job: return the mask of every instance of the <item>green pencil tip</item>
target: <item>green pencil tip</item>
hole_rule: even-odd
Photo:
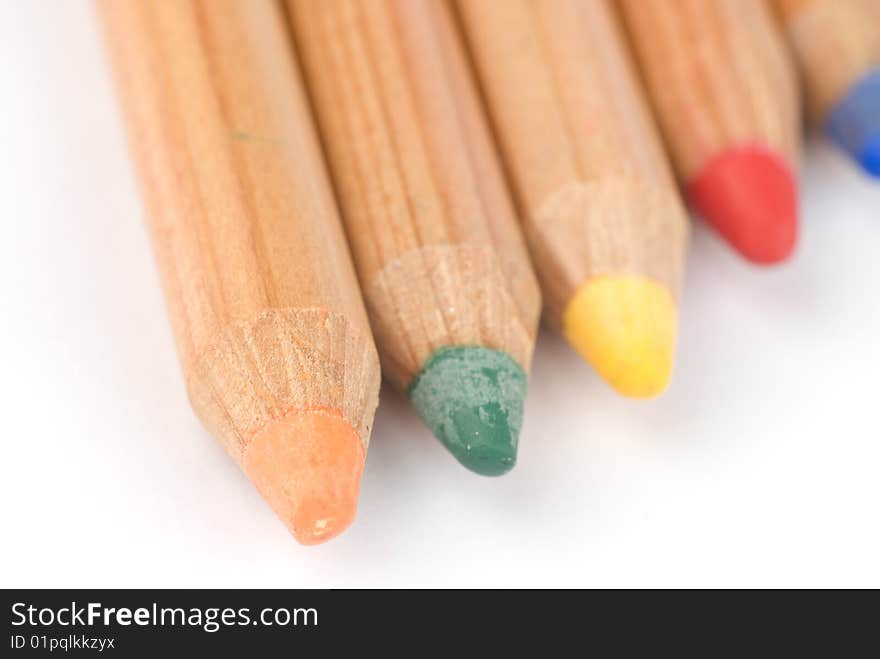
[[[478,346],[441,347],[431,355],[410,386],[409,392],[411,401],[425,423],[462,465],[480,475],[497,476],[510,471],[515,464],[526,388],[526,374],[510,356],[502,352]]]

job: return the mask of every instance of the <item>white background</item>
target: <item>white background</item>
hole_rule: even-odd
[[[803,168],[803,230],[798,256],[786,266],[764,271],[744,263],[698,226],[690,252],[675,380],[665,397],[648,403],[625,400],[612,393],[556,336],[544,331],[537,345],[518,467],[502,479],[482,479],[463,470],[423,428],[400,395],[383,388],[365,473],[358,519],[346,534],[324,546],[298,547],[216,442],[200,427],[188,407],[97,29],[88,2],[0,0],[0,292],[0,412],[0,586],[262,586],[880,586],[880,432],[877,425],[880,390],[880,190],[823,143],[808,145]]]

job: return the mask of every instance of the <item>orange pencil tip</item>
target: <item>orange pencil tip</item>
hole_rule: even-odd
[[[365,452],[357,432],[336,410],[319,409],[304,411],[294,411],[270,423],[254,435],[246,449],[243,461],[244,470],[268,503],[300,543],[307,545],[316,544],[337,536],[351,524],[355,516]]]

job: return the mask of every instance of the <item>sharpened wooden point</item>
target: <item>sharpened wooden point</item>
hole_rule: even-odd
[[[364,447],[356,431],[336,410],[320,409],[303,411],[292,411],[282,418],[271,422],[254,435],[244,452],[243,468],[263,497],[299,542],[305,545],[317,544],[335,537],[348,527],[354,519],[365,457]]]
[[[563,333],[572,346],[619,392],[632,398],[649,398],[659,395],[667,386],[671,376],[676,340],[677,310],[675,300],[666,287],[652,280],[637,276],[619,276],[597,277],[581,286],[566,308],[563,317]]]

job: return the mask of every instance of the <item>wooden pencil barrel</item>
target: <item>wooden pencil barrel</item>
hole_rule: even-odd
[[[335,0],[331,2],[288,1],[296,41],[318,115],[349,238],[386,375],[399,387],[406,389],[432,353],[442,346],[477,345],[509,353],[526,372],[530,363],[540,309],[540,297],[491,139],[448,6],[442,0]]]
[[[171,321],[191,401],[197,415],[248,473],[279,514],[305,542],[315,541],[331,528],[327,519],[318,519],[316,529],[298,530],[295,516],[303,513],[289,501],[294,487],[286,478],[311,478],[308,463],[325,450],[315,428],[332,428],[336,415],[356,431],[361,447],[350,460],[352,473],[342,476],[355,495],[378,394],[379,366],[369,327],[281,12],[272,0],[176,0],[172,1],[102,0],[99,4]],[[301,458],[303,473],[286,474],[283,467]],[[296,453],[298,441],[311,452],[304,457]]]

